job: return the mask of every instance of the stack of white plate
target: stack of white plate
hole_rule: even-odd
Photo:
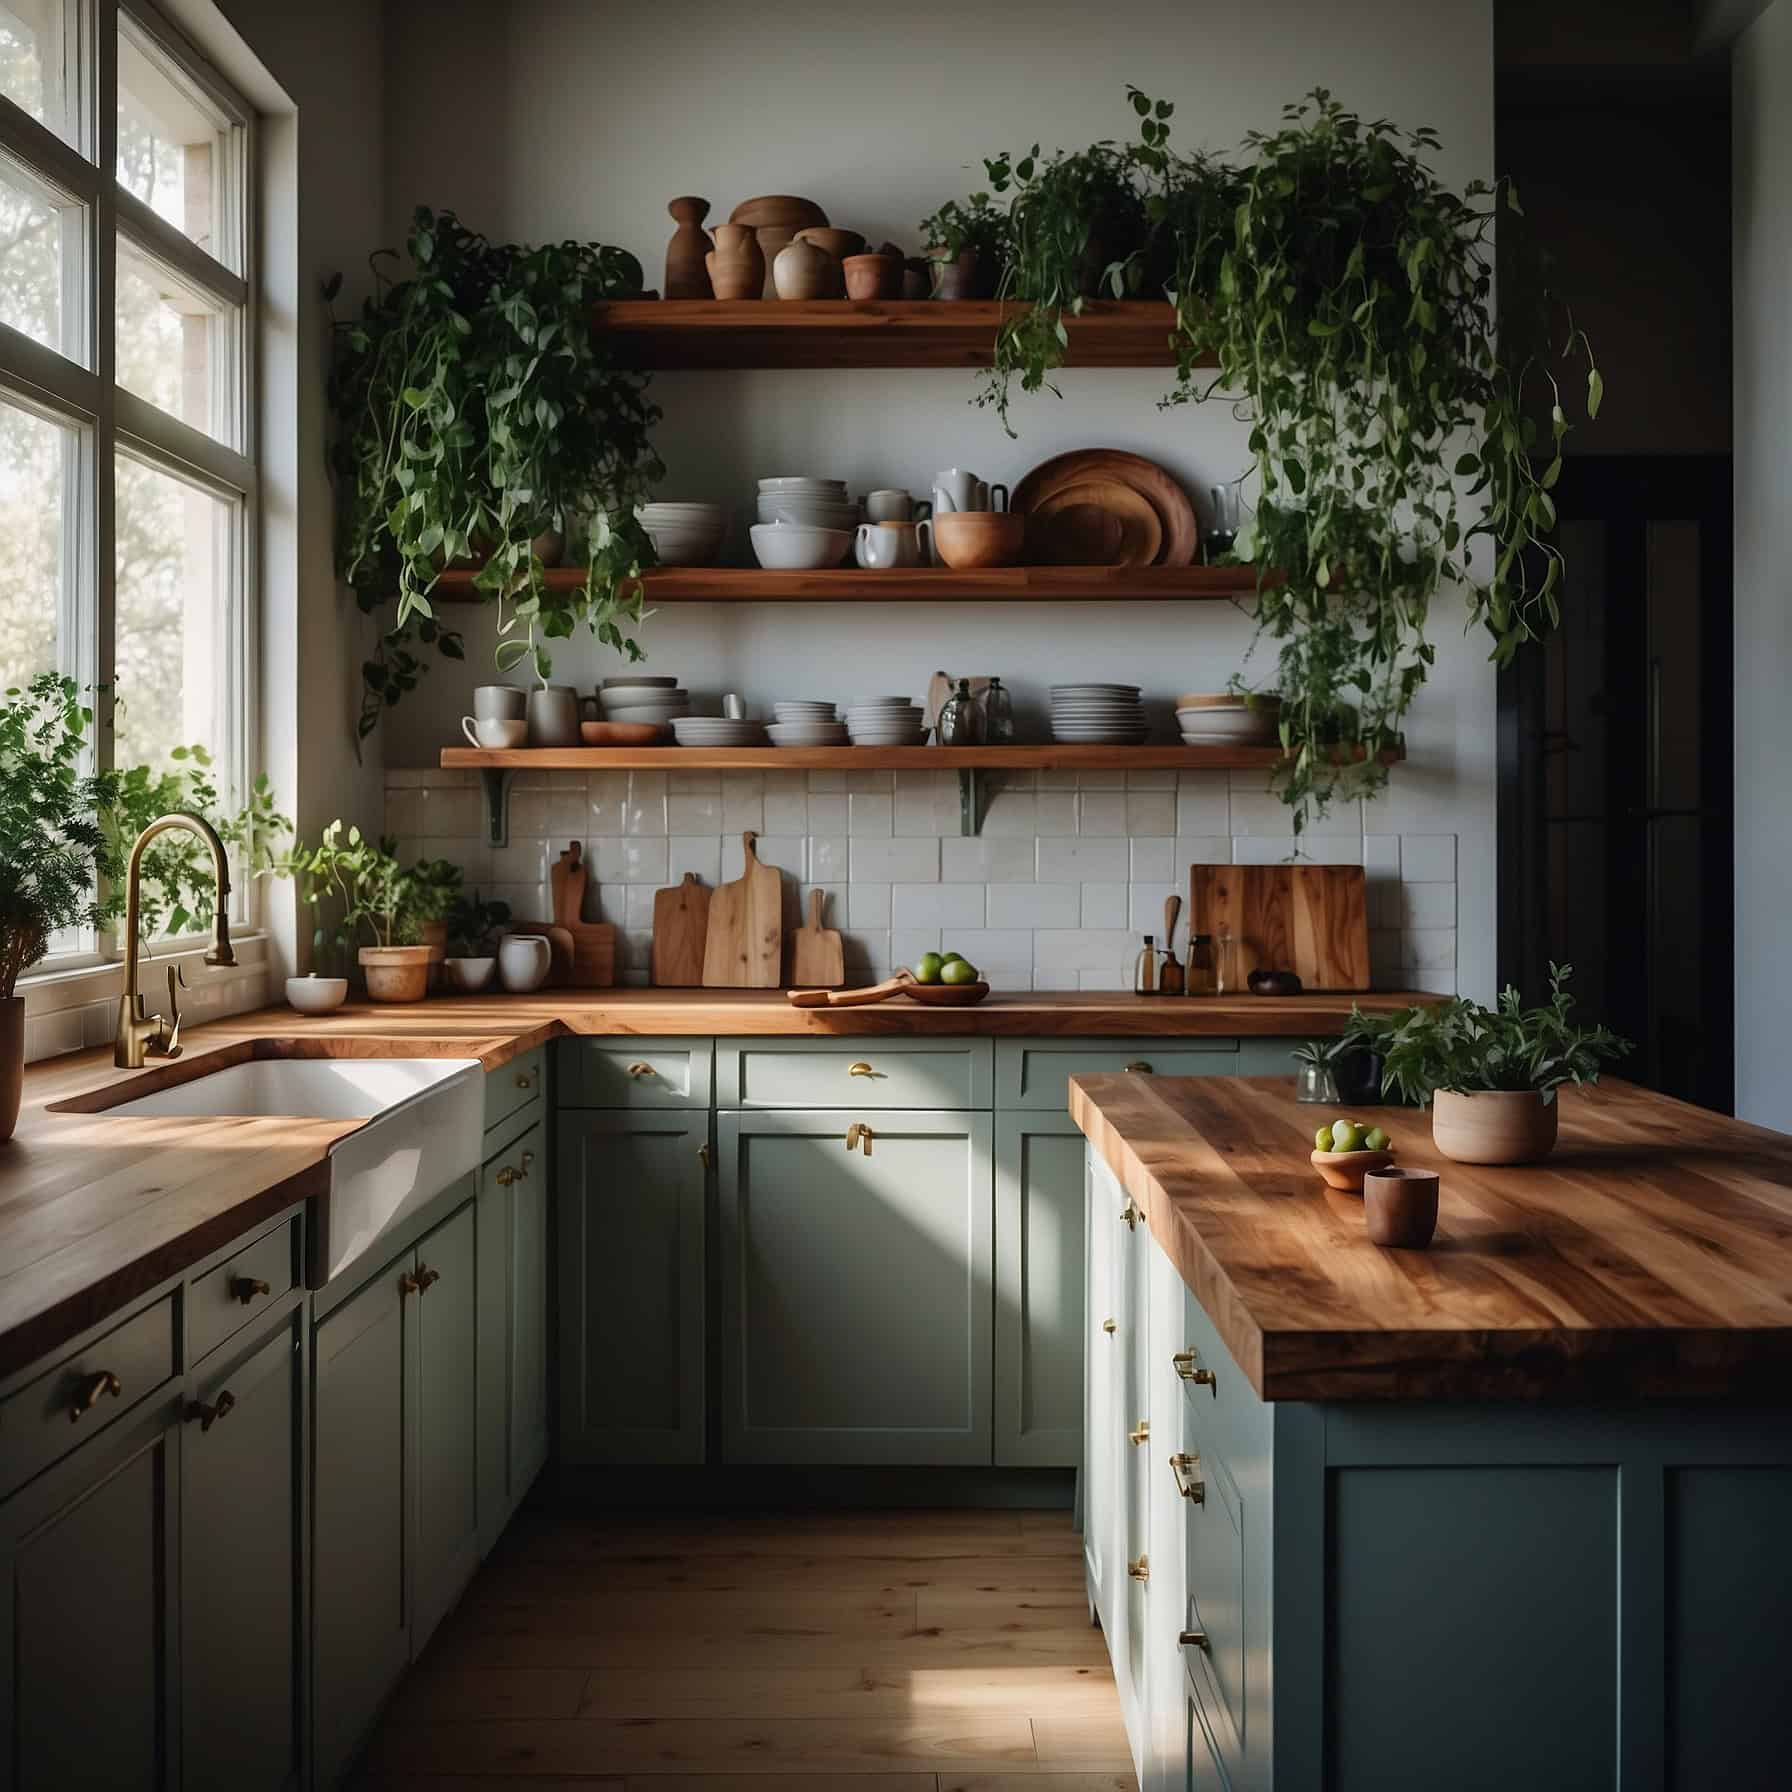
[[[1187,693],[1178,698],[1177,718],[1185,745],[1275,745],[1279,738],[1279,699],[1263,697],[1252,703],[1233,693]]]
[[[722,506],[713,503],[660,501],[642,504],[636,513],[656,552],[660,565],[714,565],[718,560],[726,525],[726,514]]]
[[[1105,683],[1053,685],[1051,694],[1053,740],[1069,744],[1137,744],[1143,742],[1148,731],[1138,686]]]
[[[686,715],[674,719],[672,724],[677,744],[682,747],[740,747],[765,745],[766,737],[763,724],[755,720]]]
[[[854,530],[859,519],[857,506],[846,490],[845,481],[805,476],[779,476],[758,481],[757,521],[763,524],[782,522],[832,530]]]
[[[676,678],[634,674],[604,679],[598,694],[606,721],[629,723],[648,723],[663,727],[674,719],[688,714],[691,708],[688,691],[678,686]]]
[[[923,706],[902,697],[863,696],[854,698],[847,708],[846,723],[851,743],[856,746],[906,746],[923,744],[925,736],[923,725]]]
[[[809,700],[784,700],[773,703],[777,720],[766,729],[773,744],[780,747],[820,746],[846,744],[848,740],[847,726],[836,717],[836,706],[832,701]]]

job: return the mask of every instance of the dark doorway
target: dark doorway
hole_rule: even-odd
[[[1578,1001],[1637,1043],[1623,1073],[1658,1090],[1727,1112],[1733,1101],[1732,986],[1731,468],[1728,457],[1589,457],[1567,460],[1557,490],[1558,540],[1567,559],[1561,628],[1502,674],[1500,690],[1500,975],[1534,997],[1545,988],[1548,962],[1573,963]]]

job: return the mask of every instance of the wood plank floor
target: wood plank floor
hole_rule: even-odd
[[[740,1516],[522,1514],[404,1684],[352,1785],[360,1792],[578,1787],[588,1792],[826,1792],[1137,1792],[1102,1634],[1089,1623],[1079,1546],[1067,1514],[953,1511]]]

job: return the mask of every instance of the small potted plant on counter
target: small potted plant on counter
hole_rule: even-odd
[[[485,901],[475,891],[470,897],[461,896],[455,902],[447,921],[447,955],[442,970],[448,988],[459,993],[479,993],[491,988],[496,972],[498,951],[502,930],[512,917],[509,905],[501,900]]]
[[[1556,1143],[1559,1115],[1555,1092],[1566,1083],[1597,1083],[1600,1068],[1631,1049],[1630,1043],[1603,1026],[1579,1027],[1571,1019],[1573,1000],[1566,990],[1572,967],[1551,965],[1549,1002],[1526,1010],[1516,988],[1508,985],[1492,1010],[1462,997],[1381,1017],[1371,1023],[1384,1062],[1383,1087],[1418,1105],[1433,1105],[1433,1140],[1444,1155],[1461,1162],[1499,1165],[1525,1163],[1547,1156]]]
[[[451,917],[462,896],[463,873],[460,867],[444,859],[421,859],[408,871],[412,911],[418,925],[420,942],[431,950],[433,982],[434,966],[442,965],[447,955]]]
[[[950,199],[920,223],[919,230],[935,275],[935,298],[944,301],[983,300],[993,298],[1003,270],[1007,225],[1005,215],[991,205],[988,192],[972,194],[963,204]]]
[[[422,943],[415,874],[401,868],[386,842],[376,844],[351,825],[345,834],[340,818],[326,827],[314,849],[297,844],[275,869],[307,880],[306,900],[319,907],[333,898],[342,908],[342,929],[351,939],[364,927],[374,943],[359,948],[358,960],[365,977],[369,1000],[398,1003],[419,1001],[426,995],[434,949]]]

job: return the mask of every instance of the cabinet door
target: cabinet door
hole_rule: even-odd
[[[987,1464],[992,1460],[992,1124],[987,1114],[901,1110],[871,1110],[868,1149],[845,1146],[852,1112],[815,1110],[719,1115],[724,1454],[731,1461],[782,1463]]]
[[[80,1451],[0,1508],[0,1785],[21,1792],[91,1786],[118,1792],[167,1788],[178,1784],[178,1752],[171,1721],[177,1698],[173,1569],[176,1561],[179,1497],[174,1429],[130,1427]]]
[[[1106,1170],[1084,1146],[1086,1299],[1085,1308],[1083,1483],[1085,1568],[1091,1602],[1112,1640],[1114,1560],[1118,1553],[1122,1529],[1117,1480],[1118,1391],[1121,1344],[1116,1281],[1117,1241],[1105,1182]]]
[[[314,1705],[314,1782],[333,1787],[404,1667],[410,1652],[407,1509],[414,1496],[408,1422],[414,1407],[414,1332],[413,1255],[406,1251],[314,1329],[312,1672]]]
[[[998,1466],[1075,1466],[1080,1460],[1084,1346],[1083,1250],[1085,1141],[1066,1114],[1004,1113],[997,1116],[995,1171],[996,1324],[994,1458]]]
[[[709,1124],[707,1112],[642,1111],[564,1113],[556,1136],[561,1414],[560,1449],[565,1461],[587,1463],[697,1463],[704,1459],[705,1166]]]
[[[207,1376],[187,1410],[182,1443],[181,1555],[182,1773],[187,1788],[275,1789],[298,1784],[298,1578],[300,1559],[299,1436],[302,1320],[292,1314],[231,1367]]]
[[[1149,1350],[1150,1304],[1148,1278],[1150,1239],[1146,1225],[1129,1199],[1120,1207],[1118,1255],[1123,1334],[1121,1425],[1123,1429],[1121,1476],[1125,1530],[1124,1635],[1126,1672],[1117,1672],[1135,1756],[1142,1755],[1149,1724],[1146,1695],[1149,1628],[1150,1445]]]
[[[439,1621],[470,1578],[478,1563],[476,1342],[477,1332],[475,1207],[470,1202],[419,1241],[416,1248],[417,1384],[416,1562],[411,1649],[419,1654]]]
[[[548,1383],[548,1178],[545,1157],[538,1145],[534,1163],[525,1165],[520,1179],[513,1187],[511,1204],[509,1368],[509,1468],[511,1508],[521,1499],[547,1459],[549,1444]]]

